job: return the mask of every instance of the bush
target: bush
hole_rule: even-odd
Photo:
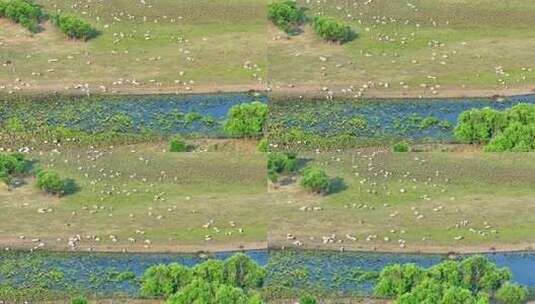
[[[187,145],[184,139],[176,137],[178,138],[175,138],[171,139],[170,144],[170,152],[186,152],[187,150]]]
[[[88,40],[98,36],[99,32],[95,29],[88,23],[79,17],[74,15],[58,15],[60,14],[52,16],[52,20],[55,25],[64,33],[71,38],[75,39],[79,39]]]
[[[13,21],[20,24],[31,31],[35,32],[39,30],[39,24],[43,16],[43,13],[40,7],[36,5],[30,0],[0,0],[0,16],[5,16],[9,18]]]
[[[287,0],[277,1],[269,4],[268,9],[268,19],[274,23],[277,27],[284,31],[288,33],[292,31],[301,23],[305,20],[305,15],[303,9],[298,8],[295,1]]]
[[[348,26],[338,22],[337,20],[331,17],[323,17],[315,17],[313,21],[313,26],[315,31],[319,36],[325,40],[330,41],[341,43],[347,42],[353,39],[357,34]]]
[[[19,175],[23,174],[27,172],[27,168],[25,159],[23,154],[19,153],[13,153],[11,154],[0,154],[0,180],[6,184],[6,185],[10,185],[12,181],[14,175]]]
[[[268,155],[268,160],[267,165],[268,171],[273,171],[279,174],[282,173],[291,173],[296,171],[298,166],[297,154],[289,152],[273,152]]]
[[[392,151],[395,152],[409,152],[410,148],[408,143],[404,142],[398,142],[392,146]]]
[[[257,101],[250,103],[246,103],[234,106],[228,112],[229,119],[224,122],[224,130],[229,136],[252,137],[261,135],[267,119],[268,109],[266,104]]]
[[[73,304],[87,304],[88,302],[86,298],[84,297],[78,297],[74,299],[70,302]]]
[[[528,295],[528,291],[525,287],[515,284],[510,283],[506,283],[497,291],[496,298],[505,304],[520,304],[524,302]]]
[[[59,174],[53,171],[47,170],[42,170],[37,173],[37,185],[39,188],[47,193],[61,195],[65,187],[65,181],[60,178]]]
[[[269,141],[267,137],[265,137],[261,139],[258,144],[257,149],[260,152],[268,152],[269,146]]]
[[[317,302],[315,298],[313,296],[309,295],[304,295],[299,298],[299,304],[316,304]]]
[[[329,183],[329,178],[326,173],[322,170],[316,167],[307,167],[303,172],[303,177],[301,183],[302,186],[312,192],[317,193],[327,193],[329,189],[330,181]]]

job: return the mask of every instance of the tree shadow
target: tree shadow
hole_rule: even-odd
[[[80,191],[81,189],[81,187],[76,183],[74,179],[70,178],[66,178],[64,181],[63,195],[71,195]]]
[[[329,186],[329,190],[327,194],[333,194],[341,192],[347,189],[348,188],[347,185],[343,179],[344,178],[337,177],[335,177],[331,179]]]

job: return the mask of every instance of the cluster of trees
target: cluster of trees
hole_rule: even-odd
[[[99,35],[99,31],[94,28],[88,23],[79,17],[74,15],[62,15],[59,14],[52,16],[51,20],[59,29],[69,37],[75,39],[79,39],[88,40],[93,38]]]
[[[273,22],[276,26],[287,33],[290,33],[296,29],[306,18],[303,9],[298,7],[295,1],[288,0],[284,0],[271,3],[268,7],[268,19]]]
[[[263,304],[264,302],[255,290],[263,286],[267,273],[266,269],[250,259],[246,254],[238,253],[224,261],[214,260],[208,260],[191,268],[175,263],[167,265],[156,265],[149,268],[143,275],[141,289],[142,295],[149,297],[165,297],[168,304],[188,304],[195,303],[218,304]]]
[[[292,152],[273,152],[268,155],[268,163],[267,161],[268,176],[269,180],[275,183],[277,182],[280,174],[290,174],[296,172],[298,168],[298,163],[297,154]]]
[[[268,5],[268,19],[279,28],[287,33],[293,33],[298,27],[298,26],[307,20],[304,9],[297,6],[296,2],[291,0],[279,0]],[[341,23],[332,17],[320,16],[312,19],[312,24],[316,34],[325,40],[341,43],[344,43],[354,39],[358,35],[349,26]]]
[[[454,131],[456,138],[465,143],[486,144],[483,151],[492,152],[502,152],[506,151],[519,152],[524,152],[535,151],[535,105],[520,103],[509,109],[502,111],[498,111],[490,108],[474,109],[463,112],[458,119],[458,123]]]
[[[0,156],[0,180],[7,185],[10,186],[12,182],[14,176],[23,174],[27,173],[28,168],[27,167],[24,155],[20,153],[5,154],[1,153]]]
[[[229,110],[228,115],[229,118],[224,122],[224,130],[229,136],[248,137],[256,137],[262,135],[268,116],[268,106],[265,104],[258,101],[250,103],[245,103],[234,106]]]
[[[385,267],[380,273],[377,283],[374,288],[374,295],[381,297],[395,298],[395,304],[419,304],[423,303],[444,304],[489,304],[492,298],[506,304],[521,304],[527,296],[527,289],[522,286],[508,282],[511,278],[511,272],[506,268],[499,268],[483,256],[473,256],[461,261],[446,261],[426,269],[421,268],[414,264],[407,264],[403,265],[397,264]]]
[[[334,42],[343,43],[350,41],[356,37],[356,33],[348,26],[342,23],[331,17],[323,16],[318,16],[313,19],[313,27],[317,35],[325,40]]]
[[[35,4],[30,0],[0,0],[0,16],[4,16],[10,19],[16,23],[20,24],[29,30],[36,33],[39,29],[39,24],[44,17],[43,12],[40,7]]]
[[[295,173],[299,170],[300,161],[299,161],[297,153],[291,152],[272,152],[268,154],[267,170],[268,168],[268,179],[274,183],[278,182],[279,176],[283,174],[287,175]],[[330,177],[322,170],[315,166],[308,166],[303,169],[302,173],[301,186],[311,192],[321,194],[325,194],[329,192],[330,184]]]

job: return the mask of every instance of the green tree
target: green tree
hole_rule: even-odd
[[[63,15],[60,14],[52,16],[52,20],[55,25],[64,33],[69,37],[75,39],[79,39],[88,40],[94,38],[99,35],[99,32],[88,23],[79,17],[74,15]]]
[[[42,190],[50,194],[54,194],[61,195],[65,187],[65,181],[60,178],[59,174],[54,171],[48,170],[40,170],[37,174],[37,186]]]
[[[506,127],[507,121],[503,113],[490,108],[484,108],[482,109],[474,109],[463,112],[459,115],[457,124],[454,130],[454,136],[461,141],[467,143],[488,143],[495,135]]]
[[[44,15],[40,7],[36,5],[30,0],[0,0],[0,16],[5,16],[9,18],[16,23],[20,24],[29,30],[36,33],[39,29],[39,24]]]
[[[330,183],[329,178],[325,172],[317,167],[309,166],[303,172],[303,177],[301,181],[301,185],[306,189],[312,192],[317,193],[328,193]]]
[[[214,291],[214,285],[206,281],[201,278],[194,278],[191,282],[179,291],[168,298],[166,304],[215,304],[213,301],[215,292]]]
[[[485,146],[483,150],[486,152],[503,152],[507,151],[516,152],[529,152],[535,150],[535,123],[528,125],[524,125],[519,122],[513,122],[501,133],[491,140],[489,144]]]
[[[267,274],[265,269],[252,260],[251,258],[243,253],[235,254],[224,262],[224,270],[226,279],[225,283],[232,286],[243,288],[256,288],[261,287],[264,283],[265,278]]]
[[[195,266],[192,270],[195,277],[202,279],[207,282],[223,284],[226,282],[225,277],[224,265],[223,261],[210,259],[202,263]]]
[[[339,22],[335,19],[331,17],[322,16],[318,16],[313,19],[313,26],[316,34],[325,40],[330,41],[341,43],[345,43],[353,39],[357,34],[348,26]]]
[[[182,265],[173,262],[172,264],[166,265],[161,264],[150,267],[144,274],[142,279],[141,292],[144,296],[150,296],[154,297],[161,296],[169,297],[170,296],[189,283],[192,277],[192,271],[188,268]]]
[[[224,130],[229,136],[249,137],[253,137],[261,135],[267,119],[268,111],[267,105],[257,101],[250,103],[245,103],[234,106],[228,112],[229,119],[224,122]]]
[[[476,300],[470,291],[470,290],[464,288],[458,287],[451,287],[445,290],[442,300],[438,304],[476,304]]]
[[[415,264],[410,263],[402,265],[396,264],[385,267],[380,273],[378,281],[374,289],[374,294],[378,296],[387,297],[393,297],[400,296],[406,293],[408,293],[419,284],[420,284],[425,277],[425,272]]]
[[[524,302],[528,295],[528,290],[524,287],[517,284],[510,283],[506,283],[496,292],[496,298],[505,304],[520,304]]]
[[[220,285],[215,292],[215,296],[214,303],[223,304],[247,304],[247,297],[243,290],[239,288],[227,285]]]
[[[274,23],[277,27],[284,31],[288,33],[292,32],[301,23],[305,20],[305,15],[303,9],[297,7],[296,1],[286,0],[281,1],[276,1],[268,5],[268,19]]]

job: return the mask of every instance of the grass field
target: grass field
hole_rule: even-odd
[[[265,159],[263,155],[246,149],[212,153],[196,152],[178,153],[164,152],[168,144],[139,145],[52,149],[45,151],[35,151],[31,156],[39,167],[56,170],[62,177],[72,179],[76,184],[71,193],[60,198],[44,194],[36,188],[34,178],[23,179],[21,184],[10,191],[0,189],[0,201],[2,205],[0,216],[0,241],[2,247],[21,248],[41,248],[51,250],[67,250],[74,246],[68,246],[69,238],[75,238],[75,248],[79,250],[114,251],[164,251],[183,252],[236,250],[242,248],[266,248],[267,218],[263,213],[267,201]]]
[[[273,26],[269,27],[268,58],[268,79],[275,94],[324,95],[331,91],[334,95],[391,96],[489,96],[495,94],[515,94],[532,92],[535,87],[535,73],[531,56],[535,41],[532,29],[535,24],[535,2],[519,0],[479,0],[475,1],[459,0],[425,0],[403,1],[374,0],[342,1],[312,1],[298,0],[299,4],[305,7],[309,16],[324,15],[333,16],[349,25],[360,34],[358,38],[343,45],[324,42],[317,37],[309,25],[302,25],[303,33],[287,39],[287,35]]]
[[[432,153],[386,153],[369,151],[303,155],[308,162],[323,167],[331,177],[336,179],[332,193],[324,196],[307,194],[295,180],[278,187],[271,186],[270,195],[276,205],[268,243],[274,247],[299,245],[312,249],[340,249],[374,251],[431,252],[477,252],[497,250],[523,250],[535,247],[535,237],[532,232],[535,228],[535,195],[534,154]],[[310,207],[304,212],[303,207]]]
[[[245,91],[260,88],[260,83],[265,80],[266,64],[266,0],[187,0],[141,1],[115,0],[103,2],[93,1],[37,0],[47,13],[66,12],[81,16],[102,32],[100,36],[87,42],[72,41],[59,31],[49,22],[43,24],[44,31],[34,34],[4,18],[0,18],[0,92],[34,93],[51,91],[83,93],[90,92],[124,93]]]

